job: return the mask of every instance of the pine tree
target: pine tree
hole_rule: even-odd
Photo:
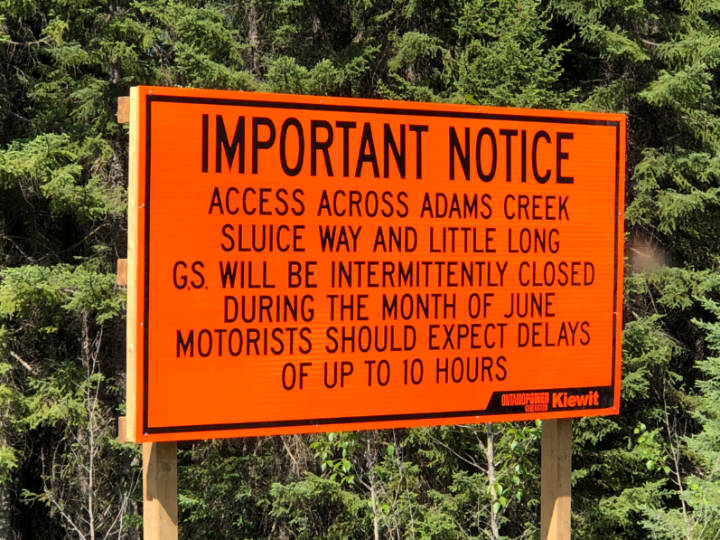
[[[590,2],[583,0],[494,2],[447,0],[439,2],[254,0],[239,3],[174,0],[35,2],[0,1],[0,288],[0,535],[136,536],[139,521],[137,449],[114,441],[114,418],[122,412],[124,356],[123,292],[114,285],[114,261],[126,253],[125,198],[127,131],[115,121],[116,100],[136,83],[535,107],[555,107],[628,113],[627,255],[622,414],[574,422],[574,535],[580,538],[713,537],[718,535],[717,450],[718,253],[720,245],[718,84],[716,74],[719,56],[718,2]],[[402,537],[536,537],[538,514],[538,426],[530,424],[474,426],[184,443],[180,452],[181,535],[211,538],[287,536]]]

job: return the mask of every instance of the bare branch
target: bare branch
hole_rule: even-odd
[[[35,369],[29,364],[23,360],[20,356],[13,351],[10,351],[10,356],[12,357],[20,363],[25,369],[31,373],[35,374]]]

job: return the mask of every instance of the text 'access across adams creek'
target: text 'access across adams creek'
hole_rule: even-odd
[[[147,87],[131,91],[131,152],[128,329],[128,436],[136,442],[612,414],[619,411],[625,147],[624,115]]]

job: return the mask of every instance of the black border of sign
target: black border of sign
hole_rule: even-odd
[[[517,411],[472,410],[343,417],[284,420],[197,425],[149,427],[149,361],[148,344],[149,340],[150,268],[150,227],[151,135],[152,103],[157,102],[218,105],[247,107],[326,111],[453,118],[460,118],[589,125],[614,127],[616,132],[614,250],[613,319],[611,384],[609,388],[612,402],[598,406],[573,409],[577,411],[607,408],[614,406],[616,368],[617,322],[618,310],[617,299],[618,277],[618,234],[620,215],[619,210],[620,194],[619,190],[620,176],[620,121],[585,118],[571,118],[567,119],[537,115],[460,111],[443,111],[410,107],[401,108],[363,105],[356,106],[315,103],[291,103],[261,100],[162,95],[147,93],[145,97],[145,209],[144,289],[143,366],[143,434],[184,433],[258,429],[281,427],[293,427],[392,421],[472,417],[508,414],[518,414]],[[555,391],[579,391],[601,389],[597,387],[585,389],[551,389]],[[302,100],[302,96],[297,96],[297,100]],[[522,392],[535,392],[529,389]]]

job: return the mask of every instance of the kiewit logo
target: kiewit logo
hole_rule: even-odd
[[[553,392],[551,398],[551,408],[555,409],[560,408],[574,408],[599,406],[599,393],[596,391],[590,391],[583,394],[570,394],[567,392]]]

